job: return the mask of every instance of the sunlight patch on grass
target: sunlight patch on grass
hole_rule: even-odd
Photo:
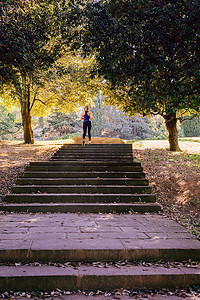
[[[159,149],[168,150],[169,152],[169,142],[166,140],[136,140],[124,140],[125,143],[128,144],[132,143],[133,145],[133,150],[136,149],[153,149],[151,150]],[[200,154],[200,139],[197,138],[198,143],[197,141],[193,139],[190,140],[192,141],[187,141],[179,140],[179,145],[181,149],[181,151],[179,152],[170,152],[168,153],[173,153],[172,155],[180,154],[180,156],[183,152],[187,152],[189,154]]]

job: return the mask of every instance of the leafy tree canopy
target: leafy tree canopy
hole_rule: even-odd
[[[199,112],[200,64],[199,48],[200,42],[200,25],[198,21],[200,17],[200,1],[134,1],[124,0],[122,1],[107,1],[88,4],[85,10],[87,19],[86,34],[87,39],[84,45],[84,49],[88,52],[92,49],[96,49],[97,53],[97,57],[100,67],[99,71],[116,86],[126,92],[129,97],[130,104],[127,100],[127,111],[132,111],[136,110],[146,114],[151,113],[168,114],[173,111],[193,109]]]
[[[114,0],[102,1],[89,2],[86,6],[84,12],[86,28],[82,33],[83,46],[85,53],[89,53],[95,49],[99,66],[98,72],[111,82],[114,88],[118,90],[121,94],[126,94],[126,99],[117,103],[128,113],[133,114],[137,112],[144,114],[160,114],[166,119],[166,126],[173,119],[175,123],[172,127],[176,128],[176,123],[177,113],[183,116],[187,112],[194,114],[200,112],[200,103],[199,99],[200,83],[200,71],[199,67],[200,61],[200,24],[198,20],[200,19],[200,2],[196,0],[191,1],[145,0],[136,1],[124,0],[120,1]],[[176,151],[179,146],[175,145]]]
[[[4,99],[9,97],[8,89],[14,100],[18,100],[20,104],[24,134],[25,143],[33,143],[33,133],[31,127],[31,115],[34,105],[37,111],[38,102],[47,103],[53,103],[53,93],[48,91],[45,94],[44,89],[52,74],[52,70],[61,76],[63,71],[61,65],[57,62],[65,52],[72,41],[74,35],[73,30],[74,25],[70,11],[71,7],[70,1],[66,1],[44,0],[40,1],[34,0],[22,1],[15,1],[7,0],[0,7],[1,16],[0,29],[0,80],[3,97]],[[40,99],[41,95],[45,95],[47,99]],[[43,90],[41,93],[41,87]]]

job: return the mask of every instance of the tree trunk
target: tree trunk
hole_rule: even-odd
[[[178,137],[177,122],[176,113],[170,113],[169,115],[165,115],[164,117],[166,126],[169,134],[168,139],[169,141],[170,151],[180,151],[179,145],[178,142]]]
[[[21,92],[22,90],[20,104],[21,104],[21,108],[22,122],[24,133],[24,142],[27,144],[34,144],[34,140],[33,133],[31,125],[30,103],[30,85],[26,83],[26,76],[22,77],[22,87]]]
[[[23,128],[24,132],[24,142],[27,144],[34,144],[34,140],[33,133],[31,126],[31,116],[29,110],[28,104],[27,102],[23,102],[22,106],[21,104],[22,121]]]

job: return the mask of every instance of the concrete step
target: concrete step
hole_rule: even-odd
[[[94,151],[98,152],[100,151],[104,153],[105,152],[110,152],[108,151],[112,152],[112,151],[116,153],[119,152],[123,152],[127,153],[128,152],[130,153],[134,150],[131,148],[116,148],[108,147],[110,148],[100,147],[82,147],[72,148],[74,149],[70,148],[64,148],[62,147],[57,150],[59,152],[64,151],[68,152],[66,151],[71,151],[73,154],[73,152],[88,151],[88,152],[90,151]]]
[[[123,153],[119,152],[120,153],[116,153],[110,152],[112,153],[108,153],[101,151],[94,151],[93,155],[95,156],[95,155],[99,157],[100,156],[105,157],[103,156],[107,157],[105,156],[112,157],[133,157],[133,153],[131,152],[127,152]],[[54,152],[54,156],[61,156],[59,155],[63,156],[64,154],[64,156],[68,155],[73,156],[82,156],[82,155],[87,153],[84,152],[83,154],[83,151],[80,152],[59,150],[55,153]]]
[[[91,161],[93,162],[87,161],[83,161],[79,160],[81,161],[78,163],[80,166],[103,166],[107,167],[112,166],[119,166],[123,167],[130,166],[132,167],[133,166],[141,167],[141,163],[139,162],[118,162],[102,161],[103,162],[95,161]],[[30,166],[65,166],[63,165],[70,166],[77,166],[77,161],[66,161],[66,163],[63,161],[59,161],[59,160],[57,161],[44,161],[30,162]]]
[[[161,211],[161,206],[157,203],[25,203],[23,204],[17,203],[13,204],[8,204],[0,205],[0,211],[13,212],[18,212],[16,213],[24,212],[29,213],[27,212],[35,213],[39,212],[40,213],[85,213],[127,213],[131,212],[144,213],[156,213]],[[38,199],[35,194],[33,199],[38,200]],[[52,198],[53,201],[56,198]],[[106,259],[109,259],[107,255]],[[51,257],[50,260],[45,261],[51,261]],[[67,259],[67,257],[64,258]],[[1,257],[0,260],[1,262]]]
[[[118,178],[123,178],[127,179],[128,178],[145,178],[145,173],[143,172],[121,172],[109,171],[99,172],[95,171],[91,172],[84,171],[86,172],[80,171],[59,171],[55,172],[51,171],[39,171],[41,172],[33,171],[26,171],[26,172],[22,174],[22,178],[97,178],[95,179],[102,178],[113,178],[111,179]]]
[[[149,267],[137,266],[124,266],[120,268],[110,265],[105,268],[100,268],[93,266],[83,265],[75,267],[71,267],[59,268],[55,266],[47,266],[47,265],[31,267],[32,266],[0,266],[0,292],[4,292],[9,290],[16,291],[29,291],[38,290],[43,291],[60,289],[72,291],[79,290],[101,290],[103,291],[123,288],[124,289],[154,289],[169,288],[173,289],[190,287],[199,284],[200,280],[200,270],[183,267],[178,268],[174,267],[170,268],[150,266]],[[114,299],[122,299],[118,297]]]
[[[133,154],[132,150],[128,150],[120,151],[122,150],[115,151],[111,150],[95,149],[88,151],[87,149],[71,150],[66,150],[60,149],[54,154],[61,155],[67,155],[65,154],[74,155],[80,155],[88,153],[93,153],[95,155],[112,156],[116,155],[117,156],[129,156],[133,155]]]
[[[131,158],[107,158],[97,157],[93,158],[91,155],[89,158],[85,158],[84,156],[80,157],[72,157],[65,156],[67,157],[61,156],[63,157],[53,157],[48,161],[77,161],[75,162],[79,161],[90,162],[94,161],[105,162],[116,162],[114,163],[121,162],[134,162],[133,157]]]
[[[117,149],[121,148],[128,149],[132,149],[132,144],[96,144],[94,143],[88,144],[89,140],[87,143],[87,140],[85,146],[86,147],[82,146],[82,142],[81,144],[73,144],[69,145],[68,143],[68,145],[66,144],[62,146],[62,149],[66,149],[71,148],[75,149],[76,148],[86,148],[84,147],[93,148],[101,148],[105,149],[110,148]]]
[[[63,146],[59,149],[62,150],[69,150],[73,151],[80,150],[89,150],[87,151],[93,150],[97,150],[102,149],[104,151],[108,150],[119,151],[132,151],[132,145],[129,146],[131,147],[123,146],[114,146],[100,145],[96,145],[92,144],[90,145],[86,144],[85,147],[80,144],[79,145],[71,147],[68,146],[68,147]]]
[[[129,152],[131,153],[109,153],[99,152],[95,151],[95,153],[90,153],[91,156],[98,157],[98,158],[101,157],[122,158],[127,158],[133,157],[133,153]],[[83,152],[78,153],[70,151],[71,152],[56,152],[54,155],[54,157],[63,156],[71,156],[82,157],[83,155],[87,157],[87,153],[83,153]]]
[[[128,186],[122,185],[118,186],[102,185],[103,186],[96,185],[98,186],[84,185],[81,186],[77,185],[43,185],[17,185],[12,187],[12,193],[18,194],[18,193],[22,194],[33,193],[38,193],[63,194],[69,193],[82,194],[114,194],[136,194],[134,193],[141,194],[149,194],[152,192],[152,188],[149,186]]]
[[[128,172],[143,172],[143,168],[139,166],[130,165],[126,166],[112,165],[87,165],[77,164],[77,163],[74,165],[67,165],[69,164],[63,165],[39,165],[35,165],[27,166],[25,170],[28,171],[75,171],[101,171],[107,172],[109,171]]]
[[[55,153],[66,155],[66,154],[73,155],[79,155],[83,154],[86,155],[90,154],[93,155],[97,155],[102,153],[106,156],[107,155],[111,156],[116,155],[133,155],[133,152],[129,150],[112,150],[96,149],[88,150],[84,148],[85,149],[69,150],[59,150]]]
[[[35,262],[45,263],[50,262],[109,262],[128,261],[133,262],[142,261],[159,263],[171,261],[199,261],[200,253],[200,241],[185,228],[176,222],[161,214],[76,214],[64,213],[38,214],[28,213],[24,214],[12,213],[1,214],[0,239],[0,262],[4,263],[11,262],[20,262],[24,263]],[[25,210],[33,209],[40,211],[42,208],[50,211],[56,208],[58,211],[67,207],[71,210],[74,205],[74,210],[79,209],[78,204],[67,205],[59,204],[19,204],[17,205],[13,204],[8,207],[16,211],[20,208]],[[128,205],[123,203],[124,209],[136,208],[137,204]],[[118,209],[118,205],[113,205],[107,204],[107,211],[109,206],[113,209]],[[105,204],[98,204],[95,206],[105,208]],[[84,204],[85,210],[91,204]]]
[[[73,184],[80,185],[124,185],[128,186],[132,185],[139,186],[148,186],[150,182],[146,179],[141,179],[135,178],[137,179],[125,178],[114,178],[116,179],[108,178],[74,178],[76,179],[70,178],[56,178],[58,179],[50,178],[20,178],[16,181],[18,185],[75,185]]]
[[[156,201],[156,196],[152,194],[97,194],[87,193],[89,194],[65,193],[60,194],[58,193],[42,193],[38,190],[37,194],[26,193],[22,194],[9,194],[5,196],[5,202],[10,203],[60,203],[58,202],[65,203],[112,203],[110,202],[117,203],[132,203],[136,202],[140,203],[144,202],[149,203]]]

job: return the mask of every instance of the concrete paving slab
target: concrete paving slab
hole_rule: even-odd
[[[109,232],[101,233],[103,232],[91,232],[89,233],[82,233],[81,236],[82,238],[91,239],[99,239],[97,238],[104,239],[109,239],[107,238],[114,239],[125,239],[129,238],[134,239],[149,239],[149,238],[145,233],[141,232],[126,233],[122,232],[112,232],[112,234]],[[66,233],[66,238],[71,239],[78,239],[80,236],[80,234],[72,233]]]
[[[179,233],[181,232],[176,233],[178,232],[173,233],[175,232],[161,232],[163,233],[157,232],[159,233],[155,232],[150,233],[152,232],[149,233],[147,234],[149,238],[154,239],[196,239],[196,236],[193,235],[189,233],[183,232]]]
[[[36,234],[40,233],[44,234],[47,233],[47,234],[51,233],[53,238],[54,237],[57,238],[58,234],[61,233],[79,233],[80,235],[81,231],[80,227],[76,226],[65,226],[45,227],[41,227],[33,226],[35,227],[30,227],[29,230],[32,234],[33,236],[35,232]]]
[[[5,250],[18,250],[29,249],[31,248],[32,240],[31,238],[27,239],[19,239],[13,240],[9,239],[5,240],[0,240],[0,251]]]
[[[190,258],[197,259],[200,257],[200,243],[195,236],[191,234],[184,228],[172,220],[162,215],[146,214],[143,215],[137,214],[122,215],[110,214],[29,214],[1,214],[2,224],[4,223],[6,227],[0,227],[0,251],[19,250],[19,251],[13,254],[17,261],[17,254],[21,260],[22,255],[21,250],[31,251],[29,257],[35,257],[31,252],[38,251],[38,257],[40,257],[39,251],[44,251],[45,260],[51,254],[47,251],[66,251],[62,257],[74,259],[78,257],[97,260],[105,255],[112,260],[129,259],[140,259],[149,257],[150,261],[162,258],[177,259],[186,259]],[[7,253],[1,252],[1,260],[8,259]],[[57,256],[56,252],[51,256],[54,260]]]
[[[175,239],[171,238],[173,239],[141,239],[137,241],[130,239],[123,239],[122,243],[126,249],[199,249],[200,251],[200,242],[196,239]]]
[[[34,238],[30,248],[32,249],[30,250],[55,250],[66,249],[65,243],[65,239],[63,237],[63,239],[55,237],[49,238],[42,238],[36,237],[38,238]]]
[[[87,226],[81,226],[80,229],[82,233],[97,232],[97,233],[100,232],[121,232],[121,228],[117,226],[112,226],[114,227],[108,226],[109,227],[101,226],[89,226],[91,227]],[[111,234],[110,236],[112,236]]]
[[[117,249],[123,250],[124,248],[124,247],[120,239],[105,238],[91,239],[84,239],[78,238],[80,239],[73,239],[67,240],[65,245],[67,249],[74,249],[78,250],[83,249],[93,250],[93,251],[101,249],[105,250],[109,250],[109,251],[114,249],[119,250]]]

